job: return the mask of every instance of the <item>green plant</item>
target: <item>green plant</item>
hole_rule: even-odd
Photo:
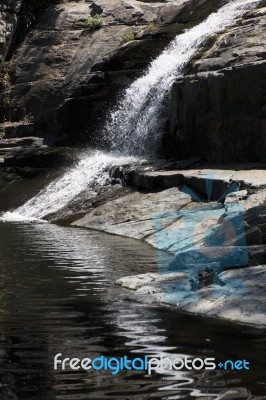
[[[139,27],[144,28],[152,29],[156,27],[156,22],[152,20],[148,20],[150,21],[139,23],[138,25]]]
[[[4,139],[5,135],[5,130],[1,130],[0,133],[0,140]]]
[[[151,20],[152,21],[148,21],[147,25],[148,29],[154,29],[156,25],[155,21]]]
[[[4,64],[2,68],[1,75],[0,74],[1,80],[1,85],[2,85],[4,89],[9,89],[11,85],[10,78],[10,76],[8,66],[7,64]]]
[[[128,30],[126,34],[122,37],[122,42],[125,43],[132,41],[135,39],[135,34],[133,30],[131,29],[129,30]]]
[[[9,113],[10,113],[9,107],[11,102],[11,83],[9,70],[8,65],[6,62],[4,65],[3,63],[2,69],[0,75],[0,89],[2,93],[1,98],[1,105],[3,108],[3,116],[4,118],[8,118],[10,117]]]
[[[34,119],[34,117],[30,115],[27,115],[27,114],[23,117],[22,122],[23,122],[27,124],[32,123],[33,123]]]
[[[98,14],[94,15],[96,16],[91,16],[87,18],[86,24],[88,29],[90,32],[94,31],[98,29],[102,26],[103,22],[103,18]]]
[[[11,102],[11,98],[9,93],[7,93],[7,95],[6,93],[4,97],[3,95],[3,99],[2,102],[4,107],[7,108],[9,107]]]

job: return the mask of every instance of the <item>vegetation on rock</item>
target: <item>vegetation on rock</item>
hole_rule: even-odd
[[[9,118],[9,108],[11,100],[10,91],[11,93],[11,84],[9,70],[7,63],[6,63],[4,64],[3,64],[0,76],[0,86],[2,94],[1,97],[0,102],[0,106],[4,107],[3,108],[3,113],[2,117],[4,121]]]
[[[86,20],[87,25],[87,29],[88,28],[90,32],[92,32],[98,29],[102,26],[103,22],[103,18],[98,14],[94,15],[96,16],[92,16],[88,17],[87,22]]]
[[[135,34],[133,30],[131,28],[122,38],[123,43],[126,43],[134,40],[135,38]]]
[[[35,122],[34,121],[34,117],[30,115],[25,115],[22,120],[22,122],[27,124]]]

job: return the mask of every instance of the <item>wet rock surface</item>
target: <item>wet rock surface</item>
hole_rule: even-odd
[[[38,127],[44,136],[53,134],[57,137],[52,140],[64,140],[68,134],[79,136],[77,140],[86,141],[97,124],[97,120],[106,100],[112,96],[113,92],[129,84],[135,77],[147,64],[150,58],[156,56],[166,44],[166,41],[153,43],[151,39],[140,39],[149,21],[153,21],[161,9],[169,6],[162,4],[154,9],[153,4],[144,3],[144,11],[141,7],[142,3],[132,1],[132,5],[127,2],[115,1],[96,1],[66,2],[50,7],[40,15],[38,22],[34,29],[30,31],[14,56],[9,66],[12,86],[10,96],[11,100],[9,113],[12,120],[20,120],[26,114],[32,114],[37,122]],[[101,14],[99,27],[91,29],[87,19]],[[126,43],[124,37],[134,36],[131,26],[140,25],[136,28],[139,34],[138,40]],[[179,1],[171,5],[178,8]]]
[[[36,130],[35,134],[47,139],[50,145],[57,141],[57,145],[100,141],[99,134],[95,132],[100,126],[109,106],[113,104],[120,92],[142,73],[152,59],[158,55],[176,34],[197,23],[219,7],[219,1],[179,0],[168,2],[143,2],[135,0],[120,1],[110,0],[87,1],[83,0],[78,2],[72,1],[57,2],[36,16],[36,22],[25,36],[24,40],[18,44],[16,50],[7,66],[10,77],[10,86],[7,93],[0,98],[2,114],[13,121],[20,121],[26,114],[34,117]],[[94,27],[90,25],[95,17],[99,19],[99,23]],[[3,106],[8,97],[8,106]]]
[[[144,240],[159,250],[163,250],[164,256],[158,253],[158,273],[146,274],[122,278],[116,282],[129,289],[136,290],[136,294],[142,301],[171,304],[184,311],[230,319],[241,322],[265,325],[264,308],[260,302],[264,300],[265,292],[266,234],[266,191],[265,186],[266,178],[265,165],[231,165],[229,169],[201,165],[189,170],[161,170],[158,164],[153,166],[145,164],[137,168],[124,166],[114,170],[110,173],[134,184],[135,191],[112,201],[108,201],[86,214],[79,220],[72,222],[73,226],[99,230],[118,235]],[[242,286],[230,286],[230,282],[237,282],[241,280],[248,291],[241,291]],[[233,296],[240,289],[239,298]],[[199,295],[199,301],[190,300]],[[218,297],[212,297],[213,292],[218,293]],[[168,168],[173,168],[173,164],[168,163]]]
[[[22,149],[25,150],[40,148],[44,147],[43,144],[43,140],[42,138],[30,137],[24,137],[26,138],[4,139],[0,140],[0,164],[4,165],[5,163],[5,159],[10,153],[12,154],[15,152],[21,151]]]
[[[265,31],[266,23],[266,10],[265,6],[249,12],[239,24],[214,38],[210,47],[206,46],[191,64],[188,75],[179,79],[173,84],[169,110],[170,126],[173,153],[178,157],[201,156],[208,161],[264,161],[266,152],[266,111],[265,100],[266,82],[264,78],[266,69],[265,55],[266,41]]]
[[[170,232],[182,228],[181,218],[186,218],[191,225],[197,217],[199,225],[195,238],[196,242],[204,240],[203,233],[216,225],[220,229],[225,229],[228,222],[240,215],[243,220],[243,232],[238,233],[240,237],[244,235],[248,245],[261,244],[265,242],[265,223],[266,193],[265,189],[266,173],[265,166],[259,164],[251,166],[246,165],[242,170],[240,165],[230,166],[230,169],[207,168],[205,167],[188,170],[167,170],[149,171],[151,166],[141,166],[133,172],[132,166],[129,170],[131,174],[131,182],[137,182],[138,191],[97,208],[72,224],[76,226],[102,230],[107,232],[145,240],[154,246],[163,250],[169,250],[173,252],[186,246],[187,243],[179,245],[180,239]],[[123,167],[118,170],[124,177],[128,177],[128,169]],[[155,230],[163,232],[163,237],[154,234]],[[164,226],[169,226],[170,233],[164,232]]]
[[[33,137],[25,137],[21,138],[4,139],[0,140],[0,212],[14,209],[35,195],[49,183],[63,174],[67,168],[72,167],[78,162],[80,153],[77,149],[65,148],[49,148],[43,144],[43,138]]]
[[[89,190],[85,190],[75,197],[72,201],[55,213],[49,214],[44,218],[51,222],[63,225],[68,225],[73,222],[83,217],[91,210],[91,211],[100,206],[110,201],[112,201],[134,192],[134,189],[116,184],[111,185],[107,184],[105,185],[97,186],[92,186]]]
[[[224,282],[223,286],[215,284],[208,285],[198,290],[192,290],[188,280],[181,275],[171,279],[169,275],[169,282],[166,276],[155,276],[149,279],[141,275],[133,277],[126,277],[117,281],[117,284],[121,284],[124,287],[135,291],[133,295],[142,301],[156,304],[168,304],[181,311],[213,317],[223,318],[243,323],[264,326],[266,325],[265,277],[266,271],[265,265],[228,271],[220,273],[220,279]]]
[[[55,169],[24,167],[2,167],[0,164],[0,212],[11,211],[16,208],[35,195],[52,181],[58,177],[59,171]]]
[[[52,168],[58,166],[62,167],[63,166],[69,167],[74,165],[78,160],[77,152],[73,149],[69,148],[48,148],[44,146],[40,148],[36,147],[27,147],[15,149],[10,151],[4,158],[4,167],[11,167],[15,166],[22,167],[45,168]]]

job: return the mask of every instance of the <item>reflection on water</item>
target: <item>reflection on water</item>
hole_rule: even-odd
[[[0,393],[3,400],[28,399],[52,400],[111,399],[216,399],[266,399],[264,366],[265,342],[262,333],[253,329],[219,321],[181,315],[172,310],[141,304],[127,298],[128,293],[113,284],[116,279],[125,275],[156,270],[156,254],[154,250],[141,242],[105,234],[44,224],[38,225],[10,224],[0,223],[0,339],[1,343],[0,360]],[[59,351],[66,357],[92,358],[100,355],[117,357],[149,354],[161,356],[186,354],[222,358],[247,358],[251,363],[252,371],[240,372],[202,371],[196,372],[179,372],[146,376],[144,372],[124,371],[114,377],[109,371],[94,372],[76,371],[53,371],[53,357]]]

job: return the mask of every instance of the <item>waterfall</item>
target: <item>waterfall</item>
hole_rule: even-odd
[[[65,206],[83,190],[92,185],[102,185],[107,183],[109,179],[109,170],[112,166],[116,166],[137,161],[132,157],[123,157],[122,155],[106,154],[98,151],[93,155],[82,158],[77,166],[66,173],[60,178],[51,183],[34,197],[12,212],[7,212],[1,216],[1,220],[10,221],[38,221],[43,217],[60,209]]]
[[[184,68],[189,62],[206,40],[219,32],[232,25],[254,5],[260,3],[256,0],[233,0],[208,17],[205,21],[175,38],[159,57],[153,61],[145,74],[134,82],[125,92],[116,108],[111,114],[109,118],[109,122],[105,128],[106,134],[112,142],[112,148],[121,150],[124,154],[132,154],[145,156],[156,153],[157,148],[160,144],[161,134],[163,127],[160,113],[163,101],[168,94],[174,79],[184,73]]]
[[[168,94],[173,80],[184,73],[184,68],[207,39],[235,23],[240,18],[253,6],[259,3],[259,0],[232,0],[217,11],[209,16],[205,21],[177,36],[163,52],[151,64],[144,75],[131,84],[125,91],[114,110],[110,112],[102,135],[106,136],[110,144],[110,154],[97,152],[92,156],[86,156],[71,170],[49,185],[33,198],[14,211],[6,213],[2,216],[2,220],[39,220],[48,214],[56,211],[68,204],[75,196],[95,182],[103,184],[108,181],[108,169],[113,165],[119,165],[137,160],[131,156],[137,157],[142,156],[148,157],[155,154],[159,146],[162,133],[162,120],[160,112],[164,100]]]

